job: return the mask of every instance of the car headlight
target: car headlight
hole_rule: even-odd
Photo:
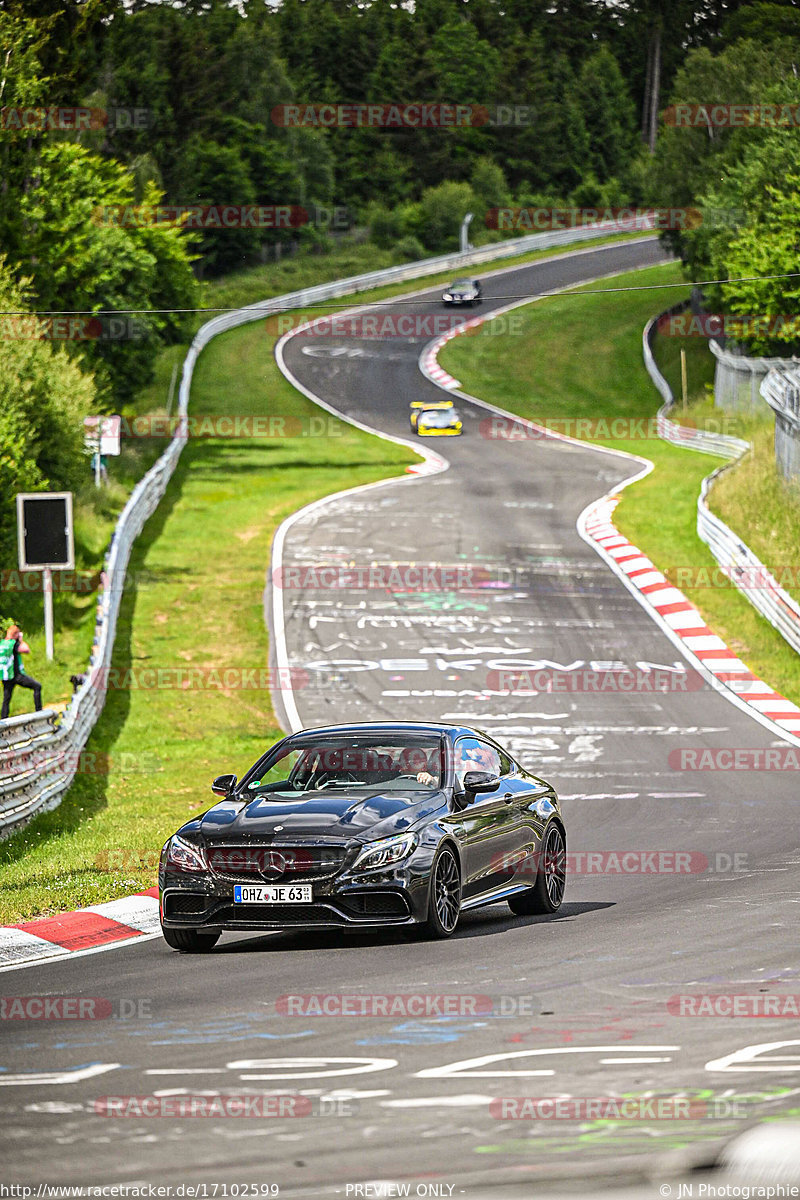
[[[443,300],[448,301],[452,300],[453,298],[452,294],[448,292],[447,292],[443,294]]]
[[[401,834],[373,843],[362,849],[352,868],[364,871],[380,869],[393,865],[405,858],[414,850],[417,844],[416,836],[412,834]]]
[[[191,872],[207,872],[209,869],[203,849],[179,836],[174,834],[167,845],[166,865],[180,871]]]

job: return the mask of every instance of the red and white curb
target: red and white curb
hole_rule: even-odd
[[[406,473],[421,476],[437,474],[447,469],[448,465],[447,461],[439,455],[432,451],[428,451],[424,460],[420,463],[412,463],[406,467]]]
[[[159,908],[157,887],[147,891],[82,909],[0,928],[0,970],[70,956],[77,953],[109,948],[130,940],[160,933]]]
[[[800,708],[777,692],[753,673],[706,623],[699,611],[655,566],[651,560],[617,530],[611,518],[620,497],[610,496],[597,501],[583,514],[582,525],[586,535],[613,563],[629,584],[672,632],[673,640],[679,639],[682,646],[719,685],[731,691],[757,714],[791,735],[800,735]]]
[[[438,351],[451,339],[464,333],[468,330],[480,326],[486,318],[476,317],[457,326],[448,331],[430,344],[423,353],[420,365],[425,375],[433,382],[444,389],[456,389],[461,387],[460,382],[447,372],[438,362]]]

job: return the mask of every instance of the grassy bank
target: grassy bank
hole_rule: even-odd
[[[193,414],[280,414],[295,418],[297,437],[190,441],[159,508],[135,546],[117,634],[113,666],[119,677],[149,667],[247,672],[268,666],[268,641],[262,614],[262,594],[273,532],[283,518],[311,500],[352,485],[403,473],[411,453],[326,416],[321,436],[303,436],[311,416],[319,423],[319,410],[295,392],[279,373],[272,354],[273,342],[258,324],[219,337],[203,352],[196,370],[191,406]],[[193,811],[209,807],[211,777],[227,768],[240,774],[279,732],[266,689],[237,683],[225,688],[111,689],[101,718],[87,746],[84,767],[61,805],[0,845],[0,923],[10,923],[42,913],[94,903],[153,885],[160,843]]]
[[[686,349],[689,403],[685,411],[679,404],[674,413],[674,420],[707,425],[751,442],[752,450],[740,463],[720,476],[711,489],[708,502],[712,510],[744,539],[760,560],[774,570],[788,593],[800,599],[800,519],[800,486],[785,480],[777,469],[774,450],[774,415],[763,405],[755,413],[726,411],[713,405],[714,358],[705,339],[696,337],[668,337],[657,335],[654,350],[657,363],[676,396],[680,396],[680,348]]]
[[[109,463],[110,484],[96,493],[87,463],[86,484],[75,498],[76,570],[88,590],[56,592],[54,605],[55,657],[51,664],[45,658],[42,593],[21,591],[15,578],[5,581],[0,598],[0,618],[19,622],[33,651],[26,661],[26,669],[42,682],[45,705],[64,708],[71,694],[70,675],[85,670],[92,644],[96,609],[96,581],[114,525],[133,486],[166,447],[164,438],[123,442],[123,454]],[[236,308],[302,288],[395,265],[398,260],[392,251],[381,251],[372,244],[346,242],[325,254],[300,253],[204,283],[201,302],[208,312],[198,313],[193,328],[197,328],[217,310]],[[163,412],[173,372],[177,367],[176,392],[186,346],[178,345],[167,348],[157,359],[153,381],[137,395],[136,402],[123,410],[126,417]],[[355,294],[328,305],[306,311],[311,316],[366,301],[387,299],[415,288],[413,280]],[[556,249],[536,251],[497,263],[497,267],[529,263],[562,251]],[[32,693],[17,689],[12,700],[12,715],[33,710]],[[451,273],[422,278],[418,286],[436,286],[450,281]],[[591,242],[592,246],[607,245],[641,235],[620,234]],[[16,562],[0,565],[15,570]],[[67,588],[74,589],[74,580],[67,580]]]
[[[675,290],[658,287],[680,279],[677,265],[648,269],[590,286],[595,294],[551,298],[520,310],[524,319],[511,347],[508,338],[492,336],[489,324],[485,335],[452,340],[440,355],[441,364],[460,379],[466,390],[522,416],[539,421],[557,422],[557,428],[575,432],[577,420],[652,419],[661,401],[642,365],[641,332],[650,316],[678,300]],[[753,670],[794,701],[800,703],[800,659],[733,587],[686,586],[687,570],[693,579],[708,580],[715,578],[716,562],[696,534],[696,503],[702,478],[721,464],[721,459],[674,447],[656,438],[652,429],[650,438],[596,439],[596,443],[648,457],[656,466],[648,477],[625,492],[614,518],[619,529],[647,554],[668,577],[680,585],[711,626]],[[738,510],[724,517],[753,546],[752,532],[758,523],[742,498]],[[702,398],[690,409],[694,423],[719,422],[719,414]],[[608,290],[625,285],[652,284],[653,290],[623,293]],[[739,467],[733,476],[727,472],[717,490],[721,492],[739,476]],[[780,533],[773,541],[784,547]],[[746,427],[736,426],[746,436]]]
[[[751,424],[747,435],[754,448],[739,465],[720,476],[711,491],[709,501],[711,509],[745,540],[750,549],[774,572],[778,580],[788,593],[800,602],[800,486],[797,481],[787,482],[777,469],[774,450],[774,421],[770,415]]]
[[[280,520],[310,500],[351,485],[401,473],[409,460],[405,451],[332,420],[327,438],[189,443],[162,503],[135,546],[118,629],[114,667],[121,677],[128,668],[181,666],[243,670],[267,666],[268,648],[261,610],[261,596],[272,534]],[[209,779],[226,765],[239,773],[278,731],[266,690],[111,691],[75,783],[61,805],[0,845],[0,924],[96,902],[153,885],[155,855],[163,839],[190,813],[210,804]],[[277,370],[272,355],[274,340],[259,322],[217,338],[204,352],[195,371],[190,413],[280,414],[304,420],[320,411],[293,391]],[[373,247],[366,262],[342,249],[328,256],[288,259],[207,285],[204,303],[232,308],[312,283],[378,267]],[[86,663],[94,620],[94,595],[73,601],[74,613],[62,612],[56,665],[62,680]],[[173,346],[160,357],[154,382],[137,398],[136,412],[162,411],[174,364],[182,362],[183,348]],[[347,305],[402,294],[415,286],[408,282],[347,297]],[[62,633],[73,622],[82,629],[83,642],[69,646]],[[156,457],[164,442],[143,442],[141,452]],[[549,257],[552,251],[539,251],[514,260],[514,264]],[[30,696],[16,694],[14,711],[24,711]],[[101,558],[111,525],[96,541]],[[419,281],[435,287],[435,278]]]

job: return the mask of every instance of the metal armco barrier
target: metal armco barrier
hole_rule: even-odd
[[[188,437],[185,425],[180,423],[166,451],[134,488],[118,521],[106,555],[102,588],[98,595],[95,637],[85,679],[60,718],[51,710],[0,721],[0,837],[36,814],[57,806],[78,771],[82,752],[103,708],[125,575],[133,543],[162,498]],[[532,251],[596,239],[620,232],[614,222],[534,234],[470,251],[413,262],[288,293],[211,319],[199,329],[188,350],[183,365],[177,416],[186,418],[194,366],[203,348],[218,334],[260,319],[366,289],[512,257]]]
[[[657,322],[682,311],[687,307],[686,303],[681,303],[659,314],[648,322],[643,331],[643,352],[645,368],[665,402],[657,412],[657,427],[659,435],[662,439],[685,448],[733,459],[740,457],[749,447],[749,442],[732,436],[683,426],[670,419],[669,415],[676,404],[675,398],[667,381],[657,367],[652,350],[652,342],[656,332]]]
[[[772,369],[761,383],[760,390],[762,396],[775,413],[775,457],[780,470],[787,479],[796,479],[800,474],[800,367],[787,369]]]
[[[643,333],[643,350],[645,367],[665,402],[657,413],[659,436],[674,444],[727,458],[731,460],[703,479],[698,500],[697,534],[707,544],[717,562],[736,587],[757,610],[784,638],[796,652],[800,652],[800,606],[777,582],[774,577],[748,546],[708,507],[707,498],[714,481],[750,448],[750,442],[724,434],[707,434],[703,431],[683,427],[670,420],[667,415],[675,406],[675,399],[667,381],[656,366],[652,351],[652,342],[656,323],[660,318],[680,311],[683,305],[678,305],[648,322]]]

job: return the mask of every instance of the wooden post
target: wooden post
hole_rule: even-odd
[[[688,404],[688,387],[687,376],[686,353],[684,348],[681,348],[681,369],[682,391],[682,406],[685,411]]]

